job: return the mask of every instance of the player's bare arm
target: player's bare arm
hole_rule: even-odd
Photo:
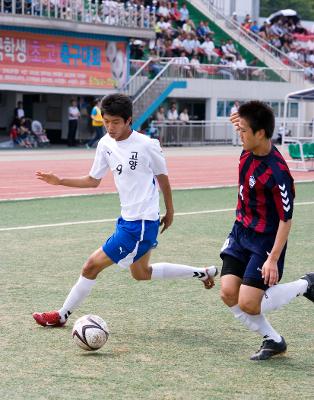
[[[71,187],[84,188],[94,188],[98,187],[102,179],[98,179],[92,178],[90,175],[76,178],[60,178],[56,175],[51,172],[36,171],[36,175],[37,179],[41,180],[49,184],[54,185],[59,185]]]
[[[277,263],[284,247],[288,239],[288,237],[291,227],[292,221],[291,219],[287,221],[280,221],[277,232],[274,244],[272,249],[267,259],[262,268],[262,275],[265,284],[272,286],[278,283],[278,279],[279,279]]]
[[[167,229],[169,228],[173,221],[174,211],[173,204],[171,187],[169,181],[168,176],[163,174],[156,177],[158,181],[161,190],[163,194],[164,201],[166,210],[166,213],[161,219],[160,225],[162,226],[161,234],[162,233]]]

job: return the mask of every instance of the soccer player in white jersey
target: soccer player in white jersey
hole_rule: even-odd
[[[152,248],[156,247],[159,227],[161,225],[161,234],[172,224],[174,213],[171,190],[167,174],[167,169],[164,157],[158,141],[147,137],[131,129],[132,117],[132,103],[129,97],[122,94],[113,94],[104,97],[101,103],[101,109],[107,134],[99,141],[93,165],[88,176],[73,178],[60,178],[54,174],[38,171],[37,178],[49,184],[83,188],[97,187],[108,170],[112,171],[120,199],[121,207],[121,217],[117,219],[116,229],[112,236],[88,258],[83,267],[80,277],[69,293],[61,309],[55,311],[33,314],[35,321],[42,326],[60,326],[64,325],[69,316],[83,301],[89,294],[95,284],[97,275],[104,269],[115,263],[124,268],[129,268],[132,275],[136,280],[167,279],[176,278],[192,278],[200,280],[204,283],[205,288],[210,288],[215,284],[213,279],[217,274],[217,267],[199,268],[179,264],[165,263],[149,263]],[[159,220],[159,196],[158,185],[162,192],[167,213]]]

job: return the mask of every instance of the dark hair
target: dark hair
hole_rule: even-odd
[[[101,109],[102,115],[107,114],[113,116],[118,116],[122,117],[125,123],[132,115],[132,102],[130,98],[126,95],[118,93],[114,93],[116,94],[111,94],[104,97],[101,101]]]
[[[238,112],[240,117],[245,119],[248,123],[254,134],[259,130],[264,129],[266,138],[270,139],[272,137],[275,125],[275,119],[274,114],[271,108],[266,104],[262,102],[258,101],[252,101],[245,103],[240,106]]]

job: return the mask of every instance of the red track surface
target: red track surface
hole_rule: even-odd
[[[36,179],[35,174],[36,170],[51,171],[60,176],[82,176],[87,174],[91,166],[94,153],[83,150],[63,150],[57,151],[20,151],[16,152],[4,151],[0,154],[0,199],[13,199],[82,194],[90,194],[110,192],[116,191],[111,173],[107,175],[97,189],[78,189],[52,186]],[[185,150],[183,149],[165,150],[172,187],[177,189],[203,187],[233,185],[237,184],[237,170],[239,154],[239,149],[227,151],[212,150],[204,153],[202,149],[197,148]],[[310,172],[292,172],[297,181],[314,181],[314,171]]]

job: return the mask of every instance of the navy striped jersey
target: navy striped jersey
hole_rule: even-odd
[[[248,151],[243,151],[240,157],[239,166],[239,186],[238,201],[236,213],[236,219],[245,227],[250,228],[257,232],[264,233],[276,233],[280,220],[286,221],[292,218],[293,210],[293,203],[295,195],[294,183],[288,167],[283,157],[276,147],[272,146],[271,152],[266,156],[257,156]]]

